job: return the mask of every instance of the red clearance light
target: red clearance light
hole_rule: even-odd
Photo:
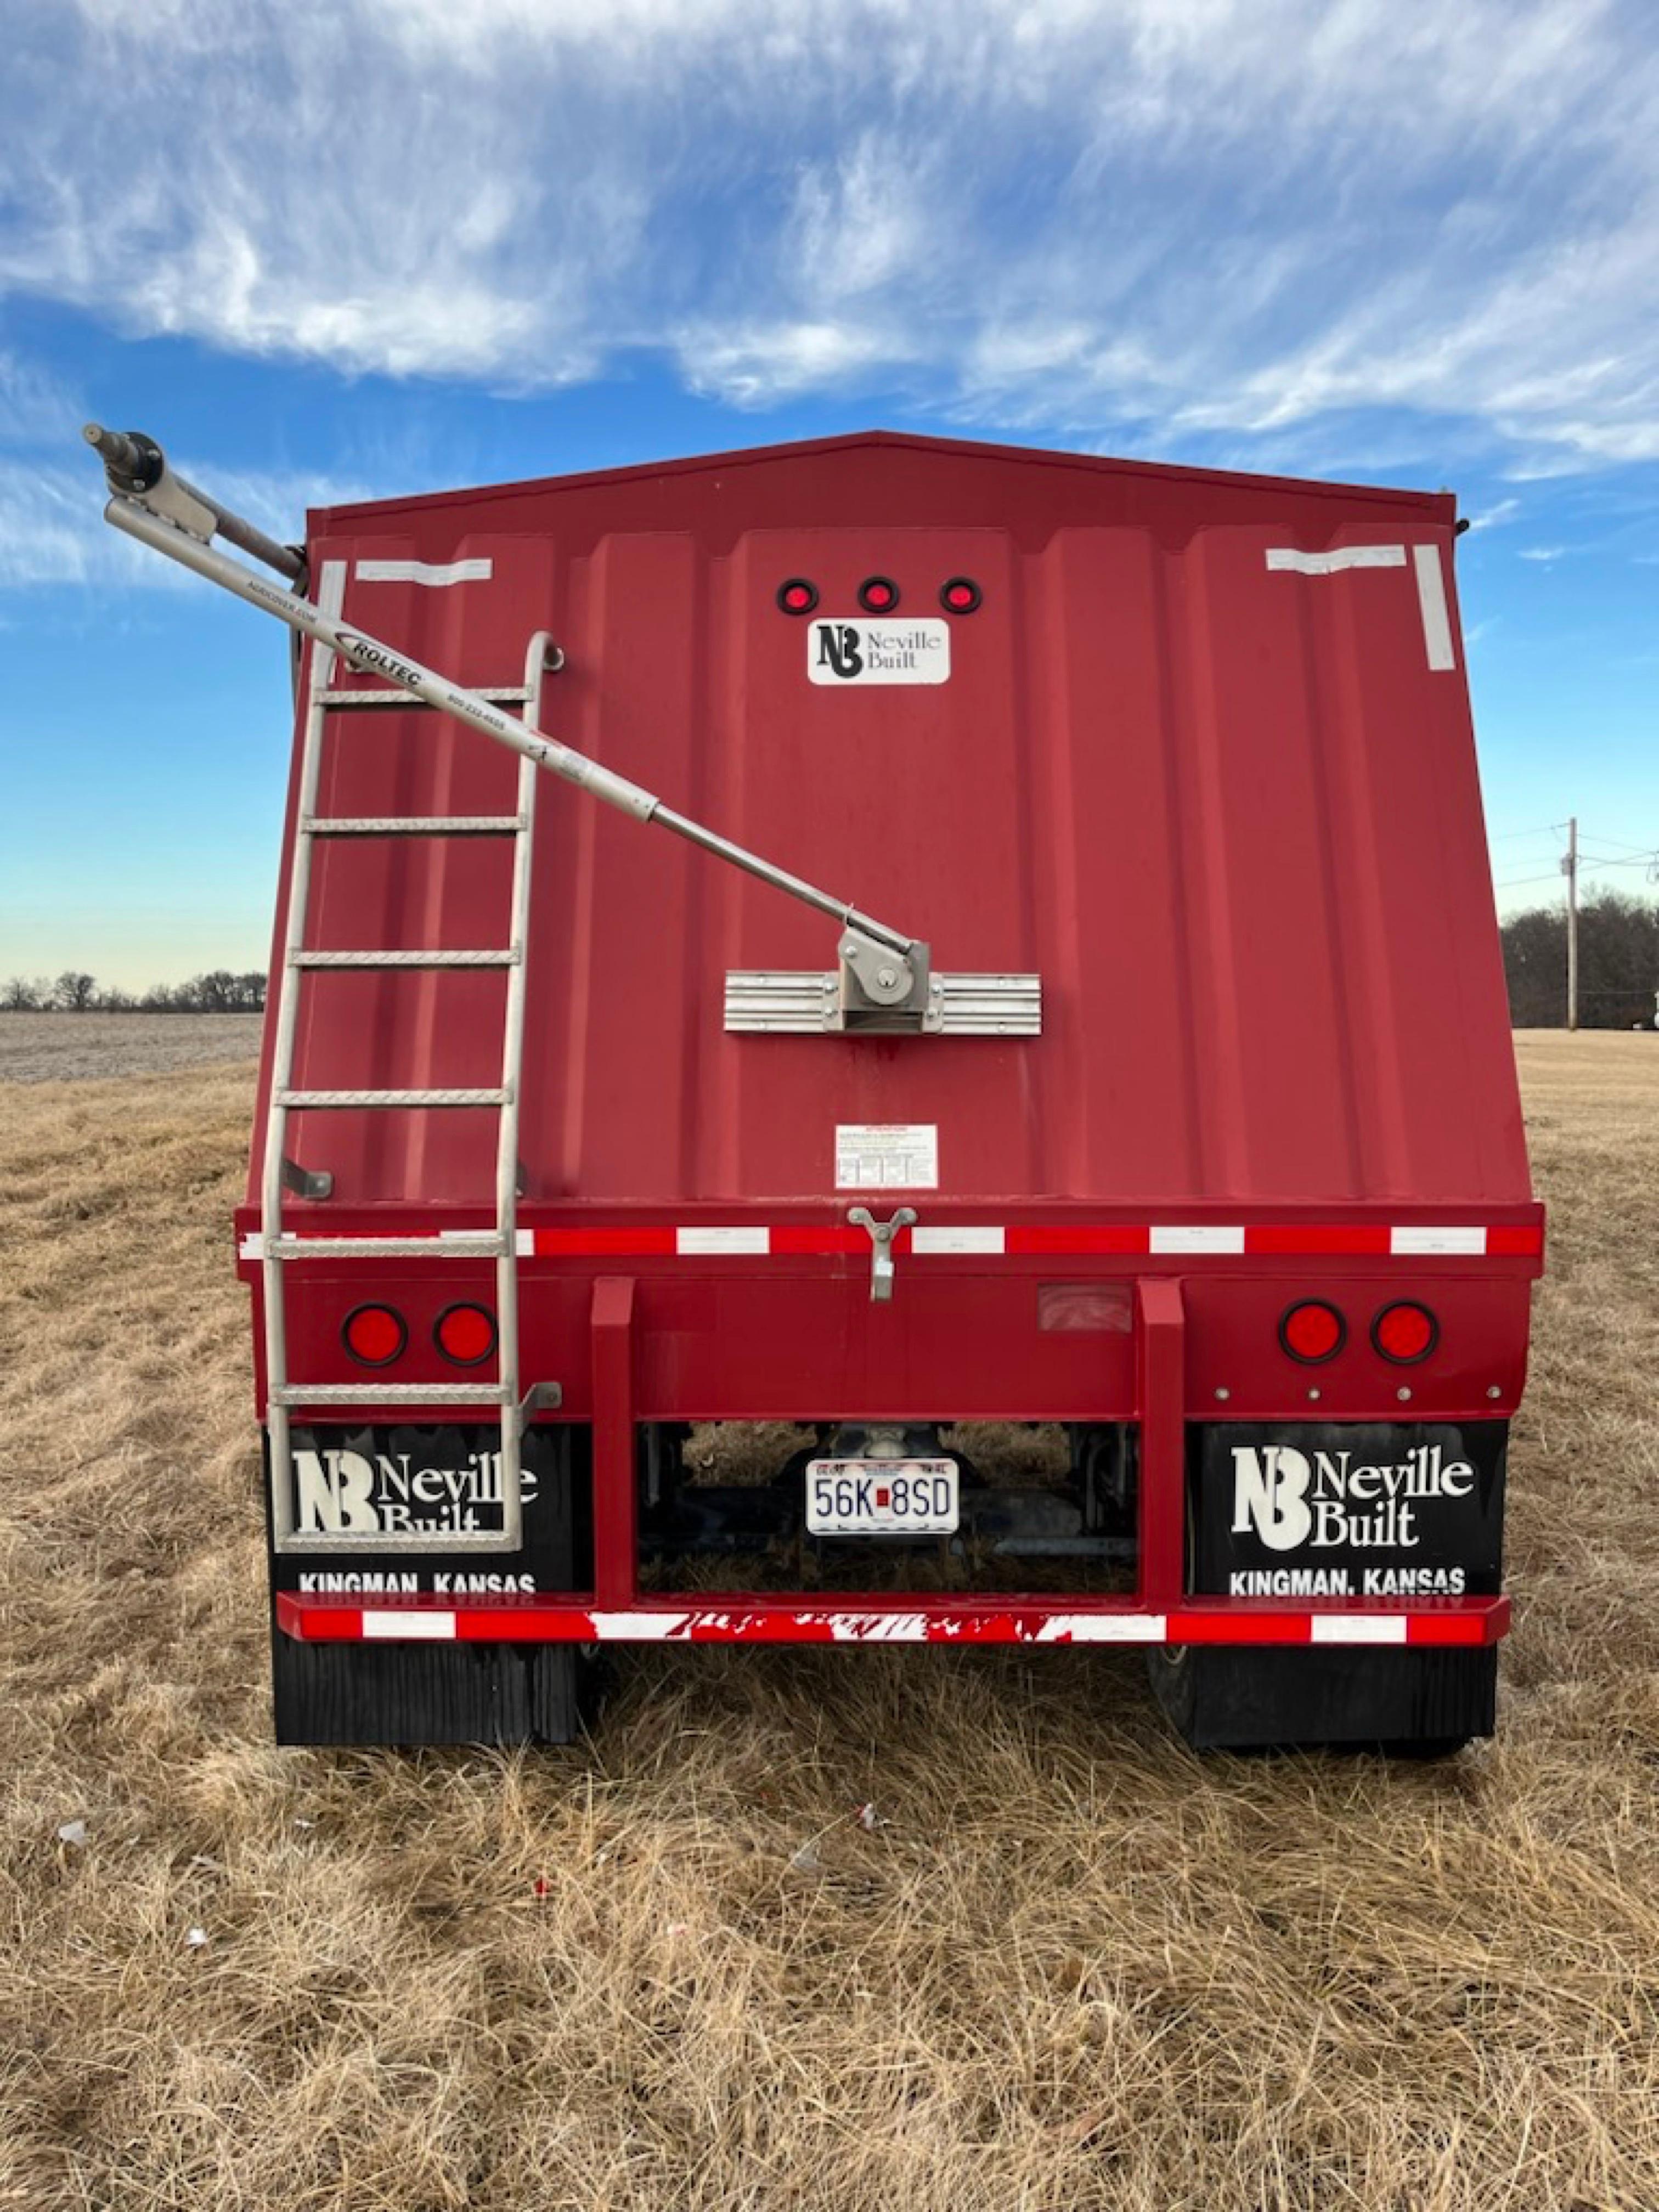
[[[957,576],[947,580],[940,588],[940,603],[949,613],[961,615],[971,614],[981,606],[982,599],[981,587],[970,578]]]
[[[1372,1324],[1371,1340],[1377,1352],[1397,1365],[1416,1364],[1429,1357],[1438,1341],[1438,1321],[1428,1309],[1413,1302],[1398,1302],[1379,1310]]]
[[[456,1364],[468,1367],[481,1364],[494,1354],[498,1339],[495,1317],[483,1307],[463,1303],[452,1305],[441,1313],[434,1325],[434,1341],[444,1356]]]
[[[1303,1301],[1291,1307],[1282,1316],[1278,1328],[1282,1348],[1292,1358],[1304,1364],[1316,1364],[1328,1361],[1340,1352],[1346,1340],[1346,1324],[1340,1310],[1322,1301]]]
[[[346,1349],[356,1360],[367,1366],[383,1367],[400,1358],[408,1341],[408,1328],[401,1315],[386,1305],[371,1304],[359,1306],[346,1316],[341,1333]]]
[[[775,604],[787,614],[799,617],[810,614],[818,605],[818,593],[816,586],[807,579],[795,577],[786,580],[777,589]]]
[[[896,608],[900,599],[899,588],[895,581],[884,576],[872,576],[860,584],[857,594],[860,606],[867,612],[878,615],[888,613]]]

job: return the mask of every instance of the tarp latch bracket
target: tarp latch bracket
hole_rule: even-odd
[[[888,1302],[891,1300],[895,1274],[893,1247],[897,1232],[915,1224],[918,1217],[914,1207],[899,1206],[887,1222],[878,1221],[868,1208],[860,1205],[850,1207],[848,1218],[854,1224],[864,1228],[871,1237],[872,1247],[871,1298],[872,1302]]]

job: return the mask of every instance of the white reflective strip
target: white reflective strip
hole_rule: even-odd
[[[769,1231],[767,1227],[732,1226],[726,1227],[680,1227],[676,1231],[677,1251],[682,1256],[718,1254],[768,1254],[769,1250]]]
[[[1167,1640],[1167,1620],[1164,1615],[1103,1614],[1052,1615],[1039,1626],[1036,1642],[1117,1643],[1164,1642]]]
[[[1408,1621],[1405,1616],[1368,1617],[1361,1615],[1315,1614],[1310,1617],[1310,1641],[1315,1644],[1407,1644]]]
[[[936,1227],[915,1227],[911,1233],[911,1249],[915,1254],[1004,1254],[1006,1248],[1006,1231],[1000,1226],[951,1225]]]
[[[1150,1227],[1149,1249],[1152,1254],[1184,1254],[1204,1253],[1243,1254],[1246,1231],[1243,1226],[1177,1224]]]
[[[356,579],[363,582],[410,582],[433,586],[444,586],[459,583],[490,580],[494,564],[489,558],[470,558],[447,564],[429,564],[410,560],[359,560],[355,565]]]
[[[398,1640],[451,1639],[456,1636],[456,1615],[453,1611],[409,1610],[373,1610],[366,1608],[362,1613],[362,1634],[364,1640]]]
[[[1390,1230],[1390,1249],[1392,1255],[1482,1255],[1486,1250],[1486,1230],[1483,1227],[1455,1226],[1396,1226]]]
[[[515,1231],[515,1252],[518,1256],[534,1256],[534,1231],[518,1228]]]
[[[629,1641],[665,1640],[687,1634],[693,1616],[684,1613],[618,1611],[589,1613],[596,1635],[600,1638]]]
[[[1265,563],[1269,570],[1288,571],[1310,575],[1322,575],[1349,568],[1400,568],[1406,566],[1406,548],[1401,544],[1355,546],[1312,553],[1284,548],[1267,549]]]
[[[252,1261],[263,1260],[264,1255],[264,1237],[260,1232],[249,1232],[243,1237],[239,1244],[239,1257],[243,1260]]]
[[[1413,548],[1428,665],[1431,671],[1454,670],[1455,662],[1440,551],[1435,544],[1419,544]]]

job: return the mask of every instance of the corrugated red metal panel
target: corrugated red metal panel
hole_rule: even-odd
[[[547,780],[538,815],[523,1141],[530,1200],[745,1206],[832,1198],[837,1123],[934,1123],[939,1130],[939,1207],[1355,1205],[1504,1206],[1530,1196],[1455,621],[1450,499],[873,437],[336,512],[313,520],[313,562],[347,562],[346,617],[465,682],[515,683],[531,632],[550,626],[568,657],[547,691],[544,726],[690,813],[931,941],[936,969],[1041,972],[1044,1033],[1033,1039],[727,1036],[721,1014],[727,968],[830,969],[834,927],[769,890]],[[499,975],[323,975],[308,982],[297,1077],[303,1086],[493,1081],[502,987]],[[319,853],[312,937],[317,945],[498,945],[506,931],[506,855],[501,846],[352,843]],[[433,717],[395,711],[336,720],[321,805],[340,813],[509,811],[514,764],[485,740]],[[984,587],[981,611],[951,623],[951,678],[940,685],[830,688],[808,681],[809,628],[775,605],[784,576],[812,578],[823,616],[855,616],[858,582],[875,572],[899,582],[902,615],[937,616],[943,579],[967,573]],[[337,1201],[476,1200],[489,1188],[489,1115],[331,1116],[298,1140],[334,1171]],[[360,562],[489,562],[489,576],[441,585],[362,576]],[[1269,560],[1368,548],[1360,565]]]

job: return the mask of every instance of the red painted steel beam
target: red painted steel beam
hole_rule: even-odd
[[[302,1641],[872,1643],[1362,1645],[1371,1648],[1489,1644],[1500,1640],[1510,1626],[1511,1601],[1505,1596],[1432,1601],[1418,1607],[1329,1601],[1291,1608],[1271,1601],[1199,1600],[1162,1614],[1121,1600],[915,1598],[849,1595],[827,1605],[822,1596],[803,1594],[760,1601],[742,1595],[653,1597],[613,1611],[592,1600],[527,1598],[515,1601],[392,1598],[367,1604],[357,1596],[302,1596],[283,1592],[276,1600],[278,1626]]]
[[[1185,1317],[1180,1279],[1142,1278],[1136,1284],[1138,1387],[1141,1416],[1139,1473],[1140,1597],[1146,1607],[1163,1609],[1178,1603],[1184,1587],[1185,1479]]]
[[[592,1310],[593,1537],[595,1599],[599,1607],[628,1607],[634,1600],[636,1579],[636,1484],[634,1412],[634,1326],[635,1283],[631,1278],[603,1277],[595,1281]]]

